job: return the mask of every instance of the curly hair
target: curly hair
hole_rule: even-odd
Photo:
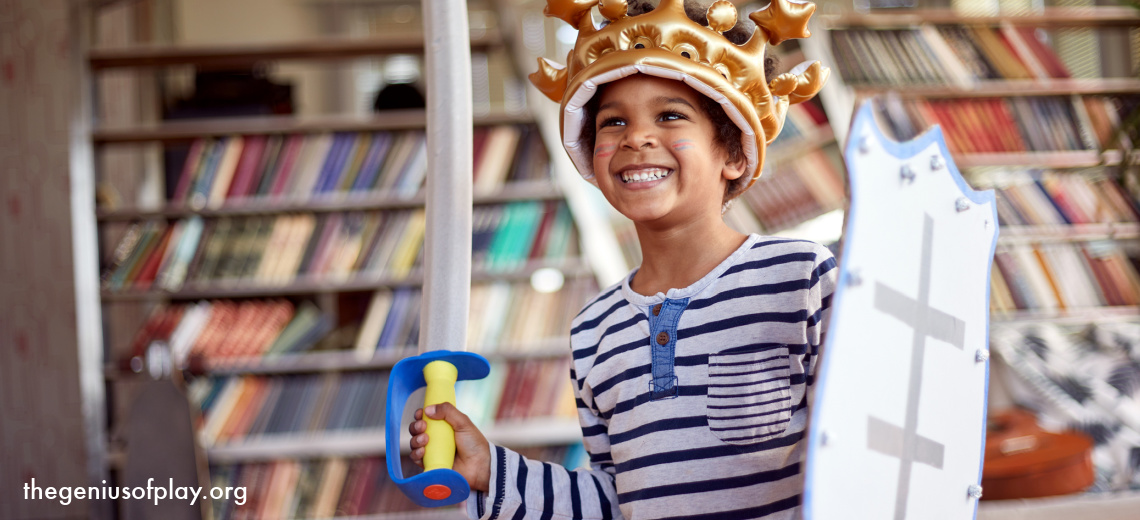
[[[744,155],[741,130],[728,116],[717,102],[701,94],[699,108],[712,123],[715,132],[713,143],[727,154],[729,161],[737,161],[742,159]],[[578,144],[592,151],[596,142],[596,118],[602,93],[607,85],[603,83],[584,107],[585,116]],[[741,17],[735,26],[723,35],[730,41],[738,45],[746,43],[751,36],[755,26],[747,17]],[[684,5],[687,15],[692,21],[707,26],[707,4],[703,4],[698,0],[685,0]],[[647,0],[629,2],[627,12],[629,16],[636,16],[653,10],[655,6]],[[778,66],[778,60],[771,56],[765,56],[765,77],[772,77]],[[734,189],[735,183],[728,184],[724,198],[725,203],[737,194]]]

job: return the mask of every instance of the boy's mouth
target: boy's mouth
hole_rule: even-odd
[[[673,173],[673,169],[661,168],[645,168],[641,169],[632,169],[623,171],[618,174],[622,182],[628,184],[632,183],[647,182],[662,179]]]

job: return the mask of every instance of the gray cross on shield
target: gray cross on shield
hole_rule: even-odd
[[[943,444],[917,434],[918,410],[921,398],[922,378],[926,338],[934,338],[948,343],[960,350],[964,350],[965,322],[960,319],[930,307],[930,290],[933,229],[933,220],[928,214],[924,214],[920,279],[917,298],[911,298],[881,283],[876,282],[874,300],[875,308],[911,326],[913,330],[906,405],[905,425],[899,427],[872,416],[868,416],[867,429],[868,449],[900,459],[894,516],[895,520],[905,519],[912,466],[916,461],[938,469],[942,469],[944,448]]]

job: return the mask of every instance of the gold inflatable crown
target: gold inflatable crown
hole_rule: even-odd
[[[584,114],[580,111],[600,84],[636,73],[643,73],[680,80],[717,101],[744,133],[742,141],[752,176],[742,176],[744,183],[732,191],[734,195],[751,185],[761,173],[765,146],[776,138],[782,128],[789,105],[810,99],[821,89],[830,72],[818,62],[767,81],[764,69],[764,56],[767,45],[810,36],[806,25],[816,5],[785,0],[772,0],[769,6],[751,13],[749,17],[757,26],[749,40],[741,45],[733,44],[721,34],[736,26],[738,13],[735,6],[727,0],[717,0],[707,10],[708,27],[689,20],[681,0],[662,0],[655,10],[636,16],[627,16],[627,0],[551,0],[547,0],[545,15],[560,18],[578,29],[578,39],[567,57],[567,67],[539,57],[539,70],[529,76],[533,84],[549,98],[562,104],[562,130],[564,145],[584,177],[593,179],[591,154],[577,143]],[[595,5],[610,23],[602,28],[595,27],[590,11]]]

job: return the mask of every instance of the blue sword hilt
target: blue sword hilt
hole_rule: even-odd
[[[429,445],[425,451],[424,472],[404,479],[400,457],[400,438],[404,408],[410,395],[421,388],[428,387],[424,407],[446,401],[454,404],[454,385],[457,381],[482,379],[488,375],[490,368],[488,361],[480,355],[466,352],[437,350],[401,360],[393,368],[388,383],[385,433],[386,437],[385,451],[389,477],[415,504],[425,507],[439,507],[463,502],[471,492],[465,478],[451,468],[455,450],[454,433],[446,422],[423,417],[428,423]]]

